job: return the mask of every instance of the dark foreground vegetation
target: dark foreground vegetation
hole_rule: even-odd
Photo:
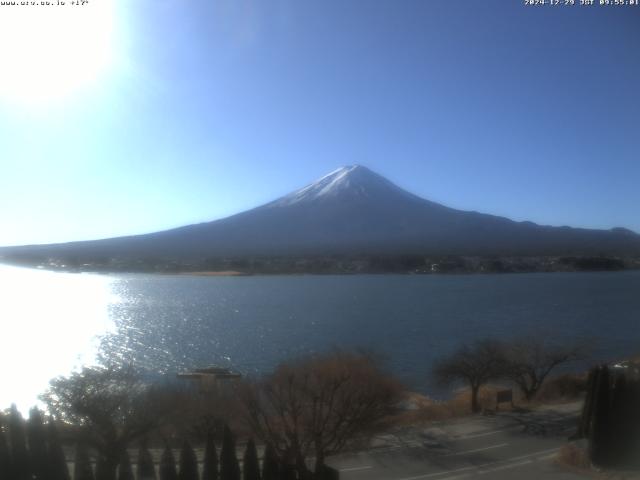
[[[39,411],[33,410],[27,423],[14,407],[0,419],[0,478],[14,480],[69,479],[62,446],[66,445],[75,479],[116,480],[144,479],[183,480],[325,479],[337,478],[337,473],[325,464],[326,457],[353,447],[377,429],[384,418],[392,413],[403,391],[399,383],[381,370],[371,356],[359,353],[335,352],[330,354],[283,364],[274,373],[256,381],[186,384],[174,380],[161,383],[147,381],[131,368],[113,367],[87,367],[71,376],[54,379],[43,398],[51,415],[45,430]],[[138,459],[134,469],[131,458]]]
[[[337,351],[327,354],[303,358],[281,364],[273,373],[258,379],[203,381],[170,379],[150,381],[130,367],[114,366],[87,367],[69,376],[56,378],[42,397],[47,407],[47,416],[33,408],[26,422],[14,406],[0,415],[0,480],[276,480],[310,480],[339,478],[339,473],[326,465],[327,457],[366,446],[373,435],[409,419],[405,405],[411,396],[398,381],[381,369],[374,356],[359,352]],[[588,355],[584,345],[557,346],[531,336],[504,341],[486,339],[462,346],[432,367],[441,383],[465,385],[468,389],[456,396],[466,398],[466,414],[496,407],[496,391],[490,382],[516,387],[519,405],[558,398],[587,399],[576,437],[588,438],[587,462],[606,467],[632,463],[640,443],[640,369],[634,364],[594,368],[588,376],[568,374],[550,377],[560,366]],[[412,422],[434,420],[457,401],[430,402]]]
[[[604,365],[593,368],[589,373],[587,392],[582,417],[576,437],[588,439],[588,457],[596,466],[608,468],[640,468],[640,458],[637,454],[640,450],[640,365],[632,362],[623,362],[612,366]]]
[[[607,271],[640,269],[640,258],[608,256],[461,256],[445,255],[435,256],[414,254],[394,255],[346,255],[214,257],[204,259],[174,260],[158,257],[133,258],[123,257],[114,258],[68,255],[53,257],[25,253],[0,256],[0,262],[22,266],[68,271],[103,272],[183,273],[198,272],[238,272],[244,274],[364,274],[391,273],[420,274],[455,273],[511,273],[544,272]]]

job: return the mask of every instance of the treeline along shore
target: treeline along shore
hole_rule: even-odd
[[[564,256],[461,256],[454,255],[434,256],[416,254],[342,255],[212,257],[203,259],[175,260],[157,257],[134,258],[122,257],[91,257],[71,255],[52,257],[30,254],[13,254],[0,257],[0,262],[12,265],[53,270],[77,272],[102,272],[106,273],[121,272],[144,273],[189,273],[215,275],[302,274],[443,274],[564,272],[640,270],[640,257],[613,256],[609,255],[593,256],[570,255]]]

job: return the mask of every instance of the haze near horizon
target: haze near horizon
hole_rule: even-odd
[[[11,33],[13,43],[0,42],[9,69],[0,85],[1,246],[72,241],[144,233],[221,218],[261,205],[295,190],[343,164],[363,164],[416,195],[450,206],[544,224],[606,229],[622,226],[640,232],[636,206],[640,203],[637,122],[640,99],[633,80],[640,74],[640,60],[632,48],[640,39],[640,7],[529,8],[518,2],[376,2],[326,2],[311,4],[282,0],[271,5],[227,0],[189,2],[99,0],[81,9],[51,13],[4,8],[0,26]]]

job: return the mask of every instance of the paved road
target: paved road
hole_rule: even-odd
[[[589,478],[559,467],[554,460],[559,448],[566,443],[566,438],[574,432],[580,408],[579,403],[541,409],[526,413],[501,413],[490,416],[479,416],[432,424],[427,428],[410,428],[375,438],[369,450],[333,458],[330,464],[341,471],[341,480],[448,480],[468,478],[535,480],[569,480]]]

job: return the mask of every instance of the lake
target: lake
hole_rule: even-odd
[[[31,405],[53,376],[65,374],[82,364],[93,363],[99,352],[153,371],[174,372],[184,368],[220,364],[251,374],[267,371],[284,359],[337,347],[364,347],[381,353],[386,366],[418,391],[438,392],[428,380],[432,362],[465,342],[481,337],[541,334],[563,342],[585,339],[596,339],[595,359],[604,359],[640,353],[640,272],[414,276],[408,275],[207,277],[133,274],[117,275],[72,274],[0,267],[0,316],[4,341],[0,353],[3,387],[0,393],[0,409],[15,400],[23,409]]]

